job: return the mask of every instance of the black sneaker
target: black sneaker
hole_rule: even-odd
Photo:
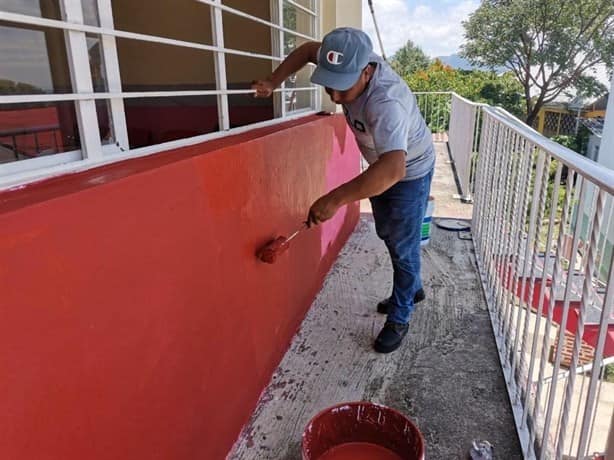
[[[377,305],[377,309],[378,313],[388,314],[391,306],[390,299],[385,299],[387,300],[382,301]],[[416,293],[414,297],[414,305],[422,301],[426,298],[424,290],[420,288]]]
[[[408,331],[408,324],[404,324],[392,322],[386,322],[383,328],[380,332],[374,343],[374,350],[380,353],[389,353],[397,349],[401,344],[404,337]]]

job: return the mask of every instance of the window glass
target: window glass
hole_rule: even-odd
[[[0,95],[17,94],[66,93],[72,92],[72,88],[67,58],[63,31],[49,28],[26,27],[11,23],[0,21]]]
[[[100,26],[99,15],[98,11],[97,0],[81,0],[83,15],[84,24],[95,26]]]
[[[103,145],[114,144],[115,142],[115,136],[113,131],[113,127],[110,103],[108,100],[96,100],[95,104],[100,134],[100,138]]]
[[[228,99],[229,103],[229,116],[231,128],[272,119],[275,117],[273,105],[274,99],[280,97],[276,92],[272,98],[255,98],[252,94],[230,95]],[[271,61],[266,59],[252,58],[238,55],[226,54],[226,64],[227,84],[229,89],[247,89],[251,88],[251,81],[257,79],[265,78],[271,73],[272,67]]]
[[[225,48],[246,51],[270,56],[274,54],[272,50],[272,35],[277,33],[277,30],[272,31],[271,27],[224,11],[222,15],[224,31],[224,44]]]
[[[189,137],[215,132],[219,130],[217,112],[217,96],[182,96],[180,97],[134,98],[125,99],[124,103],[130,148],[136,148]]]
[[[0,104],[0,163],[7,163],[80,149],[80,145],[75,112],[74,102],[59,102],[55,103]]]
[[[314,106],[314,91],[301,90],[299,91],[295,91],[285,92],[285,97],[286,111],[289,112]],[[310,82],[310,77],[314,67],[309,66],[304,68],[286,80],[285,84],[285,88],[303,88],[313,86]]]
[[[86,42],[88,50],[90,69],[92,77],[92,85],[95,92],[108,92],[108,86],[105,71],[104,57],[102,47],[102,41],[100,37],[95,35],[86,34]]]
[[[312,37],[314,28],[314,17],[310,14],[293,5],[288,3],[284,3],[283,8],[283,26],[286,28],[300,33]]]
[[[44,18],[60,20],[61,18],[60,9],[58,0],[0,0],[0,10],[9,12]]]
[[[112,0],[112,9],[115,28],[121,30],[191,42],[212,45],[212,40],[210,6],[194,0],[153,0],[145,3],[141,0]]]
[[[229,7],[246,13],[270,22],[277,22],[271,19],[271,7],[270,2],[266,1],[240,0],[222,0],[222,4]],[[237,18],[239,16],[233,15]]]
[[[314,0],[294,0],[294,3],[296,3],[311,10],[312,11],[314,11]]]

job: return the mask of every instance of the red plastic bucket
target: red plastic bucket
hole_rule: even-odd
[[[317,414],[307,425],[302,438],[302,460],[334,460],[368,458],[375,460],[424,460],[425,446],[423,436],[415,425],[406,417],[394,409],[368,402],[349,402],[330,407]]]

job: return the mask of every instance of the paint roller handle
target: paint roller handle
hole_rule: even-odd
[[[302,223],[301,227],[300,227],[293,233],[287,238],[284,244],[286,244],[291,240],[296,237],[299,233],[308,228],[308,224],[306,221]]]

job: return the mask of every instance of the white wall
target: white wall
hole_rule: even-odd
[[[611,84],[608,103],[607,105],[606,114],[601,143],[599,149],[599,163],[611,169],[614,169],[614,79],[613,77]]]

